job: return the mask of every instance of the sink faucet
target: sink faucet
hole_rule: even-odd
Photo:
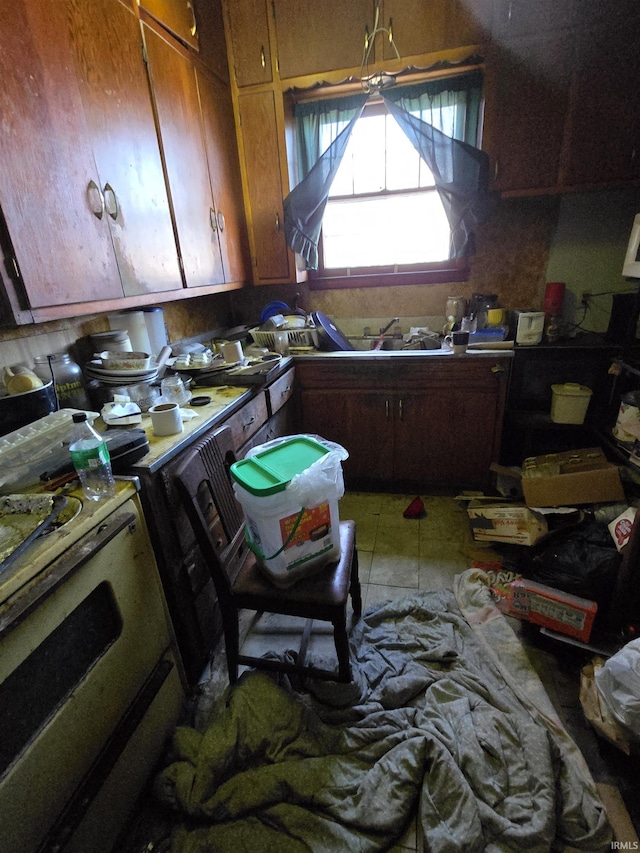
[[[377,350],[382,346],[383,340],[385,335],[389,330],[392,326],[399,322],[399,316],[391,319],[385,327],[381,329],[380,334],[375,344],[372,349]]]

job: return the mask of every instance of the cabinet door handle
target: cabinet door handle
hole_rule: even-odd
[[[368,25],[365,25],[364,45],[364,49],[365,53],[368,50],[369,46],[370,37]]]
[[[500,167],[499,160],[497,157],[494,164],[494,180],[498,180],[500,172]]]
[[[275,217],[275,228],[277,232],[280,232],[281,228],[280,217],[278,212],[276,212]]]
[[[90,180],[87,186],[87,198],[92,212],[100,221],[104,214],[104,199],[99,187],[93,180]]]
[[[390,405],[389,400],[385,400],[385,416],[387,420],[389,419],[390,409]]]
[[[248,421],[243,424],[243,431],[247,430],[255,421],[257,417],[253,416]]]
[[[194,8],[192,2],[187,2],[187,8],[191,11],[192,24],[191,22],[190,32],[193,37],[195,37],[197,33],[197,25]]]
[[[225,228],[225,220],[224,215],[220,212],[218,212],[217,216],[217,220],[218,228],[220,232],[223,232]]]
[[[399,413],[399,418],[402,422],[403,418],[403,400],[401,399],[400,398],[398,407]]]
[[[218,224],[216,214],[213,208],[210,208],[210,224],[211,230],[215,233],[218,229]]]
[[[263,70],[266,68],[266,56],[264,48],[264,46],[261,46],[261,51],[260,58],[261,66]]]
[[[118,207],[117,198],[115,192],[109,183],[106,183],[103,190],[105,201],[106,210],[109,215],[114,221],[117,220],[118,214]]]
[[[503,366],[498,364],[499,365],[494,365],[491,369],[491,373],[498,375],[504,374],[505,370]]]
[[[389,43],[393,44],[393,30],[392,17],[389,18],[388,29],[388,37]]]

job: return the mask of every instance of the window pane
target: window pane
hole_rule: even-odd
[[[348,268],[422,263],[444,261],[449,257],[449,225],[437,191],[381,197],[377,199],[329,201],[325,213],[323,228],[324,268]]]

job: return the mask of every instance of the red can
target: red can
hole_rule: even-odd
[[[562,282],[549,282],[546,286],[543,302],[543,310],[546,315],[562,315],[564,297],[566,284]]]

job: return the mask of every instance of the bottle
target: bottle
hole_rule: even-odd
[[[91,500],[97,500],[115,495],[115,484],[112,472],[108,448],[106,442],[88,422],[86,412],[77,412],[72,415],[74,427],[70,448],[71,458],[80,480],[85,497]]]
[[[68,353],[53,353],[55,354],[35,356],[34,361],[34,373],[45,383],[53,379],[59,408],[73,408],[81,410],[91,409],[87,393],[84,387],[82,370],[76,362],[72,360]]]

